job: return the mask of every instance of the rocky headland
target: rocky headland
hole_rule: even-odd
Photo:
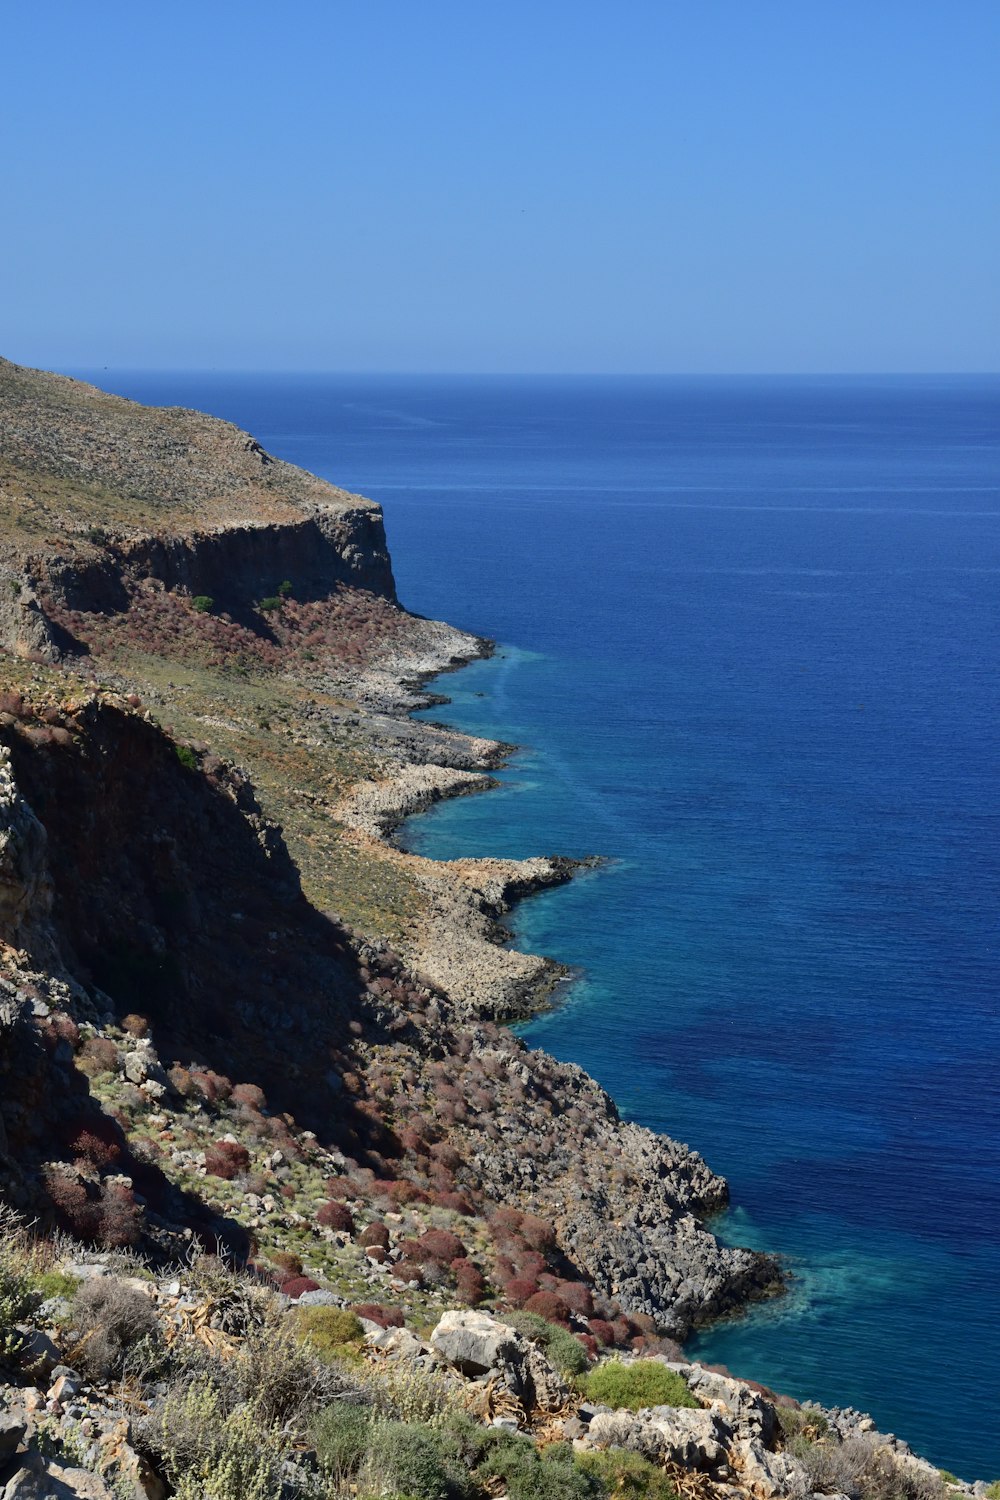
[[[572,1340],[580,1379],[594,1360],[683,1362],[677,1343],[695,1326],[780,1291],[781,1270],[767,1255],[719,1244],[704,1219],[726,1202],[726,1186],[690,1148],[620,1119],[612,1099],[580,1069],[527,1048],[501,1024],[544,1003],[565,972],[549,959],[508,949],[503,919],[514,900],[573,877],[579,863],[563,859],[427,861],[392,842],[400,821],[443,797],[484,792],[512,747],[412,720],[429,678],[491,649],[487,642],[407,613],[397,599],[379,508],[270,457],[247,433],[194,412],[146,409],[76,382],[0,362],[0,1195],[35,1238],[8,1222],[5,1244],[28,1289],[7,1308],[0,1249],[0,1356],[19,1391],[0,1415],[0,1483],[5,1500],[36,1493],[106,1494],[48,1473],[38,1418],[88,1423],[84,1472],[95,1477],[111,1410],[106,1383],[67,1364],[55,1395],[24,1351],[44,1336],[69,1360],[83,1314],[75,1304],[37,1314],[29,1283],[43,1261],[85,1285],[110,1253],[135,1257],[162,1336],[182,1303],[184,1337],[195,1337],[179,1267],[208,1250],[225,1262],[227,1297],[267,1301],[265,1321],[287,1322],[305,1294],[363,1317],[355,1363],[400,1359],[445,1385],[470,1378],[469,1360],[418,1333],[458,1317],[510,1350],[476,1366],[475,1381],[509,1392],[489,1417],[586,1452],[622,1449],[706,1494],[801,1495],[830,1488],[782,1458],[790,1440],[728,1377],[681,1370],[692,1403],[679,1428],[654,1412],[584,1411],[562,1376],[511,1376],[547,1328]],[[147,1431],[127,1481],[133,1493],[230,1494],[182,1489],[177,1461]],[[136,1375],[135,1398],[155,1411],[170,1383],[154,1370]],[[227,1332],[217,1307],[199,1324],[231,1338],[233,1359],[252,1339],[253,1319]],[[272,1469],[261,1495],[324,1492]],[[538,1338],[488,1330],[502,1319],[527,1318]],[[819,1441],[847,1441],[829,1416]]]

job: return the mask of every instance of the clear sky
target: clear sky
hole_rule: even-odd
[[[1,10],[0,353],[42,365],[386,371],[976,371],[1000,369],[1000,0],[159,0],[14,0]]]

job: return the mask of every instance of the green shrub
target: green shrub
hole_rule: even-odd
[[[278,587],[277,594],[283,599],[289,597],[293,592],[293,585],[291,581],[286,579]]]
[[[38,1300],[33,1283],[31,1246],[26,1232],[14,1214],[0,1205],[0,1359],[9,1359],[15,1356],[21,1344],[15,1325],[30,1315]]]
[[[199,612],[210,612],[214,605],[214,597],[206,595],[197,595],[192,598],[191,602],[194,609]]]
[[[996,1480],[988,1485],[986,1491],[987,1500],[1000,1500],[1000,1480]]]
[[[665,1472],[639,1454],[621,1449],[610,1449],[578,1455],[577,1462],[582,1469],[596,1478],[610,1497],[621,1497],[625,1500],[678,1500],[677,1491],[672,1481]]]
[[[34,1288],[43,1302],[56,1298],[71,1299],[81,1284],[78,1278],[59,1271],[48,1271],[36,1275],[33,1279]]]
[[[827,1434],[829,1427],[828,1421],[822,1413],[816,1409],[804,1408],[776,1407],[776,1413],[786,1446],[795,1456],[801,1456],[804,1449]]]
[[[418,1424],[385,1420],[372,1423],[361,1487],[362,1492],[406,1497],[410,1500],[449,1500],[459,1478],[449,1470],[441,1444],[433,1432]]]
[[[485,1457],[478,1471],[482,1477],[503,1480],[509,1500],[603,1500],[605,1488],[600,1478],[577,1464],[571,1447],[567,1444],[553,1444],[540,1453],[532,1442],[521,1439],[499,1445]]]
[[[570,1376],[581,1375],[588,1369],[589,1361],[585,1350],[576,1337],[565,1329],[548,1322],[536,1314],[524,1311],[516,1311],[503,1315],[504,1320],[542,1348],[553,1365],[563,1373]]]
[[[616,1409],[638,1410],[661,1405],[679,1407],[697,1408],[698,1404],[682,1376],[657,1360],[646,1359],[627,1364],[614,1359],[593,1369],[584,1380],[583,1385],[587,1397]]]
[[[284,1443],[279,1431],[262,1423],[256,1413],[245,1404],[228,1410],[219,1389],[207,1378],[199,1378],[174,1386],[168,1393],[158,1419],[154,1442],[162,1457],[177,1500],[271,1500],[281,1491],[280,1468]]]
[[[184,768],[191,771],[195,771],[198,766],[197,756],[190,746],[184,745],[176,745],[175,748],[177,759]]]
[[[319,1359],[331,1363],[356,1353],[364,1339],[364,1331],[358,1317],[348,1310],[331,1306],[307,1306],[297,1308],[293,1315],[293,1330],[297,1339],[307,1344]]]
[[[367,1454],[372,1427],[372,1408],[338,1401],[317,1414],[311,1425],[309,1435],[316,1450],[321,1467],[338,1487],[342,1487],[357,1474]]]
[[[259,601],[258,607],[261,612],[268,613],[274,612],[280,608],[283,601],[278,595],[273,596],[269,596]]]

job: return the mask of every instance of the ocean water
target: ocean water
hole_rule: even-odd
[[[273,451],[382,502],[401,596],[409,607],[498,639],[499,653],[441,681],[454,703],[429,715],[524,745],[495,793],[448,804],[407,825],[406,841],[428,854],[606,854],[607,868],[521,905],[514,920],[519,944],[562,958],[581,972],[562,1006],[523,1029],[527,1040],[584,1065],[614,1094],[623,1114],[692,1143],[731,1181],[732,1209],[715,1226],[724,1237],[782,1253],[792,1277],[788,1296],[692,1340],[691,1352],[800,1397],[860,1406],[939,1464],[970,1478],[1000,1477],[997,1347],[1000,1330],[1000,947],[998,588],[1000,584],[1000,379],[543,380],[98,374],[100,382],[139,399],[203,407],[247,426]]]

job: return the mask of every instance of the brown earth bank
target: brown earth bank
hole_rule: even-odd
[[[379,508],[268,457],[248,435],[196,413],[150,411],[67,380],[0,363],[0,468],[5,504],[0,550],[0,1084],[0,1193],[42,1231],[167,1265],[201,1245],[293,1300],[305,1290],[423,1328],[460,1302],[561,1330],[585,1356],[679,1354],[671,1340],[781,1288],[772,1258],[720,1245],[702,1221],[726,1202],[726,1185],[687,1147],[621,1120],[610,1097],[580,1069],[527,1048],[499,1023],[537,1007],[565,972],[549,960],[499,947],[510,902],[575,874],[563,859],[426,861],[392,845],[399,820],[441,797],[482,791],[511,748],[411,720],[429,677],[489,650],[488,642],[410,615],[397,602]],[[728,1483],[719,1455],[704,1472],[712,1485]],[[806,1492],[785,1473],[777,1493]]]

